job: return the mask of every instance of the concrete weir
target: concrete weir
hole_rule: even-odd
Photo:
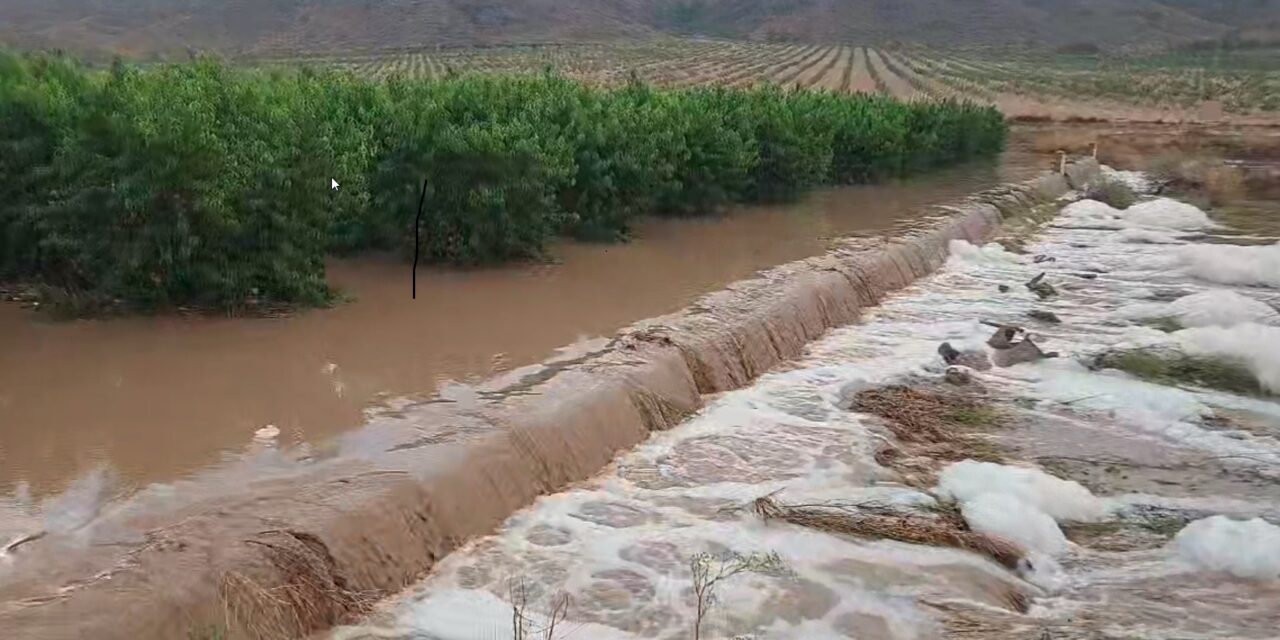
[[[438,560],[469,539],[491,532],[506,518],[539,497],[596,474],[620,451],[638,444],[653,431],[669,429],[700,408],[703,395],[740,388],[770,368],[800,355],[806,344],[829,329],[855,321],[862,310],[942,265],[952,238],[980,242],[990,237],[1002,220],[1059,197],[1096,174],[1097,164],[1085,161],[1068,168],[1069,177],[1051,175],[982,192],[937,212],[922,228],[894,238],[845,240],[827,254],[779,266],[706,296],[679,313],[635,323],[595,352],[517,371],[462,394],[383,410],[331,448],[287,467],[224,472],[144,491],[125,501],[108,506],[85,528],[47,535],[15,549],[0,562],[0,625],[5,637],[34,639],[93,638],[282,638],[303,636],[359,616],[375,600],[403,589],[428,573]]]

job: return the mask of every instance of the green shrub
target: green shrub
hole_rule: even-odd
[[[664,168],[670,167],[671,178],[662,185],[655,195],[656,213],[670,215],[691,215],[715,211],[725,204],[745,197],[758,156],[749,116],[743,105],[743,93],[717,88],[695,88],[680,92],[662,92],[656,95],[658,116],[653,133],[664,130],[672,132],[660,149],[659,161]]]
[[[0,278],[29,281],[87,308],[102,299],[142,307],[189,305],[224,308],[260,302],[318,304],[330,299],[322,265],[325,253],[391,249],[412,253],[415,216],[424,179],[427,195],[419,248],[427,261],[470,265],[539,256],[556,234],[606,241],[625,239],[632,222],[641,215],[692,215],[715,210],[731,202],[788,199],[818,184],[872,181],[997,152],[1004,142],[1004,120],[991,108],[951,102],[903,104],[887,98],[765,88],[746,90],[706,87],[660,90],[634,82],[616,89],[593,88],[553,74],[506,76],[455,75],[441,80],[364,80],[342,73],[302,69],[267,72],[230,68],[208,59],[137,69],[118,63],[109,70],[89,70],[65,58],[0,54]],[[328,188],[331,177],[342,183],[337,192]]]
[[[85,102],[93,87],[89,76],[75,64],[65,59],[44,57],[29,59],[0,54],[0,277],[13,279],[41,271],[41,250],[48,234],[36,210],[58,185],[51,168],[62,140],[73,133],[81,120]]]
[[[425,209],[421,230],[421,250],[429,259],[460,264],[476,264],[539,256],[544,242],[560,228],[563,219],[555,201],[555,186],[566,179],[572,163],[569,148],[542,144],[536,127],[523,121],[453,123],[445,119],[441,110],[423,118],[414,129],[401,130],[399,140],[391,145],[375,173],[375,209],[385,216],[384,230],[405,229],[392,239],[408,253],[413,252],[413,227],[422,188],[426,184]]]
[[[827,107],[828,95],[804,92],[785,93],[780,88],[766,87],[747,94],[749,115],[754,125],[753,132],[757,147],[756,162],[751,175],[747,195],[754,200],[775,200],[789,198],[816,185],[826,182],[832,161],[833,124],[839,127],[839,122]]]
[[[20,208],[7,214],[29,221],[19,229],[36,230],[26,254],[12,265],[17,271],[36,273],[49,284],[72,291],[122,298],[147,306],[181,303],[226,307],[257,298],[322,303],[327,297],[322,265],[328,206],[326,184],[332,152],[323,138],[314,136],[307,116],[298,114],[290,85],[245,81],[212,62],[200,62],[142,72],[121,67],[85,83],[76,97],[76,112],[44,156],[49,161],[38,169],[44,189],[25,192]]]

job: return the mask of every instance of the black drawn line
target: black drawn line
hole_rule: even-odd
[[[424,179],[421,192],[419,204],[415,221],[415,247],[413,264],[412,283],[412,299],[416,299],[416,276],[419,260],[419,233],[427,186],[427,180]]]

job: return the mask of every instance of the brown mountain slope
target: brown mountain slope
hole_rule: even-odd
[[[6,0],[0,1],[0,41],[22,47],[59,47],[75,50],[130,54],[182,52],[187,49],[210,49],[233,53],[367,49],[488,44],[502,42],[537,42],[630,37],[653,33],[652,27],[634,17],[645,12],[623,0]]]
[[[19,46],[53,47],[139,55],[196,48],[238,53],[345,50],[608,39],[666,33],[700,33],[737,38],[864,43],[906,40],[948,45],[1015,43],[1048,46],[1088,42],[1108,47],[1165,44],[1220,37],[1240,27],[1259,23],[1280,7],[1280,0],[0,0],[0,41]]]
[[[1229,28],[1153,0],[794,0],[778,3],[756,0],[670,0],[672,9],[667,12],[668,28],[768,39],[810,39],[877,43],[889,40],[907,40],[941,44],[1021,44],[1048,46],[1085,42],[1111,47],[1170,43],[1222,35]],[[682,24],[681,18],[696,15]]]
[[[478,45],[518,42],[546,42],[608,39],[653,34],[652,28],[634,18],[635,8],[622,0],[361,0],[335,1],[308,2],[298,9],[293,23],[256,43],[259,49],[273,51],[440,46]]]

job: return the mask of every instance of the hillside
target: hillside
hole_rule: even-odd
[[[678,29],[708,30],[719,35],[737,35],[758,38],[866,42],[876,43],[888,40],[907,40],[938,44],[1024,44],[1034,46],[1053,46],[1084,41],[1108,47],[1148,44],[1161,44],[1216,36],[1229,30],[1227,26],[1151,0],[788,0],[776,3],[756,0],[671,0],[678,9],[667,16],[679,18],[681,13],[697,16],[685,26],[674,20],[667,26]]]
[[[1020,44],[1051,47],[1082,42],[1113,48],[1170,44],[1224,37],[1243,28],[1264,30],[1280,21],[1280,0],[8,0],[0,4],[0,41],[18,47],[50,47],[133,56],[181,53],[189,49],[216,50],[231,54],[401,48],[629,38],[668,33],[694,33],[743,39],[875,43],[904,40],[944,45]]]

